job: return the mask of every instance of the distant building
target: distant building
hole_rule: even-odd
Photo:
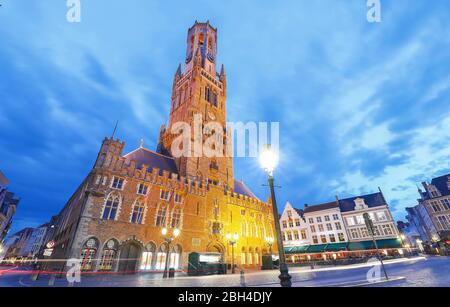
[[[296,209],[288,202],[280,220],[286,252],[290,262],[299,262],[307,260],[335,260],[341,258],[366,256],[374,253],[375,248],[372,237],[367,228],[363,216],[366,212],[373,222],[375,238],[379,248],[386,255],[396,255],[403,252],[401,239],[388,205],[381,191],[377,193],[344,199],[338,199],[332,202],[311,206],[306,204],[304,210]],[[298,233],[303,234],[302,238]]]
[[[421,218],[422,224],[428,235],[434,245],[433,248],[440,250],[441,253],[446,253],[449,248],[450,242],[450,174],[439,177],[433,178],[431,183],[424,182],[422,183],[424,190],[419,189],[420,198],[417,210]]]
[[[303,210],[295,209],[288,201],[281,216],[280,223],[284,244],[285,247],[300,246],[309,244],[308,232],[307,230],[308,226],[304,218],[304,214]]]
[[[13,217],[16,211],[20,199],[15,198],[14,194],[8,191],[6,186],[10,183],[8,180],[0,170],[0,247],[11,227]]]
[[[4,257],[5,260],[23,260],[28,259],[28,255],[29,253],[28,248],[28,244],[34,230],[33,228],[25,228],[12,235],[10,239],[11,240],[7,247],[8,247],[7,251]]]

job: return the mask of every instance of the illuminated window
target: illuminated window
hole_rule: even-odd
[[[99,270],[104,271],[110,271],[113,269],[113,265],[117,252],[118,243],[114,240],[109,240],[105,245],[103,250],[102,253],[101,261],[99,266]]]
[[[340,242],[345,242],[345,237],[343,233],[339,233],[338,236]]]
[[[307,235],[306,230],[301,230],[301,234],[302,240],[306,240],[307,239]]]
[[[330,234],[329,236],[330,242],[335,243],[336,241],[335,235],[334,234]]]
[[[246,254],[247,253],[243,252],[241,254],[241,264],[244,265],[246,264]]]
[[[317,235],[313,235],[312,237],[313,241],[313,244],[318,244],[319,243]]]
[[[142,254],[140,270],[145,270],[147,271],[152,269],[152,261],[153,261],[156,250],[156,245],[153,243],[148,243],[146,247],[144,252]]]
[[[321,235],[321,242],[323,243],[327,243],[327,239],[325,235]]]
[[[96,239],[92,238],[85,243],[81,252],[81,270],[84,271],[89,271],[93,270],[93,263],[96,257],[97,253],[98,246],[98,242]]]

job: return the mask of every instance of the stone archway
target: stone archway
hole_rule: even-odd
[[[223,256],[225,252],[225,248],[223,244],[217,241],[212,241],[207,245],[206,252],[221,253]]]
[[[136,273],[138,264],[139,263],[142,251],[141,245],[137,242],[133,241],[128,241],[123,244],[120,249],[120,255],[119,272],[128,274],[132,274]]]

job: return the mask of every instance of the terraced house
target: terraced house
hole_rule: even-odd
[[[431,179],[431,183],[423,182],[424,190],[419,189],[420,197],[418,206],[416,208],[421,218],[421,225],[426,232],[426,235],[423,239],[424,242],[431,240],[434,246],[433,248],[441,249],[440,250],[445,253],[449,248],[450,244],[450,175],[445,175]]]
[[[289,261],[293,263],[315,260],[334,260],[352,257],[363,257],[374,253],[375,248],[372,237],[366,227],[363,215],[367,212],[374,224],[375,236],[378,246],[385,255],[402,254],[402,246],[396,226],[388,205],[382,192],[343,199],[336,198],[333,202],[315,205],[305,205],[303,210],[294,209],[288,202],[280,221],[285,233],[295,230],[287,212],[292,211],[301,212],[303,221],[306,240],[301,241],[293,240],[291,236],[284,236],[285,248]]]
[[[173,268],[186,268],[189,254],[193,252],[214,253],[220,256],[224,262],[231,263],[231,247],[226,237],[235,234],[239,237],[235,246],[235,263],[243,267],[259,268],[264,254],[270,252],[265,239],[274,236],[274,224],[271,205],[257,198],[242,181],[235,180],[232,157],[211,157],[192,155],[179,157],[171,151],[177,136],[171,133],[173,127],[179,122],[189,123],[193,129],[195,115],[200,115],[205,122],[212,121],[220,123],[226,131],[226,104],[227,78],[223,65],[219,74],[216,70],[217,48],[217,30],[208,23],[196,23],[188,32],[184,70],[179,66],[174,76],[169,124],[160,128],[159,143],[155,152],[142,146],[124,154],[125,143],[113,138],[105,138],[101,146],[93,168],[59,214],[54,236],[55,246],[52,256],[53,260],[64,259],[59,263],[55,261],[50,262],[55,269],[65,269],[65,259],[80,257],[83,270],[130,272],[160,270],[165,267],[166,253],[170,247],[169,265]],[[176,228],[181,234],[168,246],[162,231],[165,227],[170,235]],[[223,143],[228,145],[230,136],[226,135]],[[204,133],[210,135],[211,131],[204,129]]]

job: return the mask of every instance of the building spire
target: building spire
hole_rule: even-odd
[[[140,143],[140,148],[144,148],[144,138],[141,138]]]
[[[112,134],[111,139],[114,139],[116,131],[117,131],[118,123],[120,121],[117,120]]]

